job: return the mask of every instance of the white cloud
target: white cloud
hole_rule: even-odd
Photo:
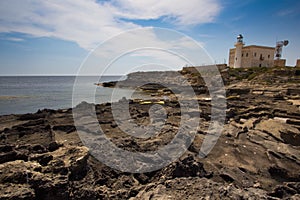
[[[153,28],[142,28],[128,31],[113,38],[98,46],[89,56],[80,69],[80,74],[101,74],[105,73],[110,74],[126,74],[135,70],[137,66],[143,66],[155,63],[156,66],[167,66],[177,70],[181,68],[185,65],[199,65],[204,63],[209,64],[213,64],[212,60],[205,50],[201,47],[202,45],[175,31],[171,31],[167,29]]]
[[[216,16],[219,12],[221,8],[216,0],[191,0],[187,1],[179,0],[145,0],[141,1],[133,0],[115,0],[114,3],[121,9],[117,10],[116,14],[122,17],[130,19],[142,19],[146,20],[151,19],[156,19],[163,18],[177,25],[184,25],[182,26],[190,25],[194,25],[203,23],[212,22]]]
[[[22,38],[12,37],[8,37],[4,39],[15,42],[21,42],[25,40]]]
[[[8,1],[0,1],[0,32],[19,32],[38,37],[56,37],[65,40],[77,42],[82,48],[89,49],[96,46],[95,45],[111,36],[119,33],[124,30],[137,27],[135,24],[116,20],[110,12],[110,10],[105,8],[105,5],[98,4],[93,1],[67,0],[63,1],[56,0],[46,1],[38,1],[24,0],[20,1],[16,0],[12,0]]]
[[[288,16],[294,14],[295,12],[295,10],[293,9],[287,9],[283,10],[280,10],[277,14],[277,16],[282,17]]]
[[[162,19],[174,24],[182,26],[212,22],[220,10],[220,6],[216,0],[191,0],[187,1],[177,0],[145,0],[141,1],[135,0],[117,0],[107,1],[100,3],[93,0],[45,0],[41,1],[27,0],[2,0],[0,3],[0,32],[18,32],[28,34],[35,37],[54,37],[75,42],[85,49],[91,49],[97,44],[107,39],[112,36],[120,33],[125,30],[139,27],[141,26],[129,21],[139,19],[145,20],[154,19]]]

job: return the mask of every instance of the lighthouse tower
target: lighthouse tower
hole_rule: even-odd
[[[242,54],[242,49],[244,45],[243,41],[243,37],[240,33],[237,38],[237,42],[235,44],[236,49],[235,50],[234,66],[234,68],[241,68]]]

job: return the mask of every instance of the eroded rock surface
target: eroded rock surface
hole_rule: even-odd
[[[159,170],[143,173],[129,173],[115,170],[98,161],[94,156],[89,153],[89,148],[83,145],[77,131],[79,129],[88,132],[95,129],[94,124],[90,122],[89,110],[96,112],[97,121],[107,138],[118,147],[128,151],[137,152],[155,151],[172,141],[178,132],[182,116],[181,105],[174,96],[168,99],[160,99],[145,101],[124,99],[116,104],[121,106],[125,103],[129,105],[129,121],[144,128],[151,124],[155,127],[152,132],[148,132],[142,137],[126,134],[132,128],[124,123],[115,120],[110,103],[98,105],[83,103],[74,108],[85,111],[81,116],[77,116],[85,126],[75,128],[72,109],[60,110],[43,110],[33,114],[0,116],[0,199],[144,199],[300,199],[300,95],[297,89],[299,85],[295,77],[287,79],[281,78],[275,86],[267,84],[258,84],[253,80],[260,81],[261,75],[250,81],[241,81],[231,78],[227,79],[227,95],[226,118],[223,131],[217,143],[211,152],[203,158],[199,157],[201,146],[207,134],[210,123],[211,105],[209,96],[203,96],[206,92],[199,92],[196,99],[187,99],[187,103],[192,100],[199,103],[199,111],[191,109],[185,113],[185,120],[189,121],[198,120],[198,126],[191,145],[187,146],[187,151],[177,160]],[[194,76],[189,76],[195,86],[201,87],[202,82]],[[164,112],[160,113],[159,107],[152,108],[155,104],[164,108]],[[93,138],[86,138],[86,141],[93,141]],[[181,137],[181,141],[185,141],[187,137]],[[154,120],[149,117],[158,115]],[[190,74],[187,70],[181,74]],[[119,159],[112,156],[113,161]],[[221,106],[216,109],[225,109]],[[168,79],[169,83],[173,81]]]

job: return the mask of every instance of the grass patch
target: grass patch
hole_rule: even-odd
[[[229,69],[229,75],[236,78],[237,80],[241,80],[245,79],[250,80],[254,79],[255,77],[261,74],[268,72],[271,68],[263,67],[253,67],[251,68],[243,68]]]

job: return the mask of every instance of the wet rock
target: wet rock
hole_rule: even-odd
[[[273,178],[280,181],[284,182],[285,181],[299,181],[300,179],[300,174],[299,174],[295,176],[290,176],[289,171],[286,169],[282,168],[278,166],[271,166],[268,170],[268,171]]]
[[[53,130],[56,131],[58,130],[61,131],[68,133],[70,133],[76,131],[76,130],[75,126],[71,125],[57,125],[53,127]]]
[[[49,142],[48,149],[50,152],[56,151],[59,147],[63,146],[63,145],[58,143],[58,142],[55,141],[50,143]]]
[[[299,197],[300,191],[300,183],[298,182],[287,182],[282,185],[276,186],[276,188],[270,193],[269,194],[270,196],[277,197],[281,199],[289,197],[289,199],[297,199]]]
[[[113,82],[105,82],[100,84],[104,87],[115,87],[115,86],[117,82],[115,81],[111,81]]]
[[[232,176],[226,173],[223,173],[219,175],[224,181],[232,183],[230,182],[233,182],[235,180]]]
[[[300,93],[300,89],[298,88],[288,88],[287,94],[290,95],[299,95]]]
[[[300,131],[293,131],[287,130],[285,131],[280,131],[280,137],[288,144],[290,144],[296,146],[300,146]]]
[[[47,152],[47,149],[42,145],[39,144],[32,146],[32,152],[35,153],[43,153]]]
[[[203,177],[210,176],[210,173],[207,173],[204,168],[203,165],[196,156],[193,155],[188,153],[181,158],[177,161],[171,164],[165,168],[159,173],[167,178],[186,177]]]
[[[42,118],[45,118],[46,114],[46,112],[41,112],[43,113],[26,114],[20,116],[19,119],[20,120],[38,120]]]
[[[0,145],[0,152],[3,152],[4,153],[12,151],[14,146],[12,145]]]
[[[30,161],[36,161],[43,166],[46,166],[53,158],[53,156],[49,154],[34,154],[36,155],[32,155],[29,157]]]
[[[2,153],[1,151],[0,156],[0,164],[7,162],[16,160],[17,154],[15,151],[12,151],[8,152],[4,152]]]
[[[5,150],[4,152],[0,152],[0,164],[3,163],[11,161],[20,160],[22,160],[27,161],[28,159],[29,151],[26,147],[26,149],[21,149],[15,148],[17,149],[13,149],[9,147],[3,150]],[[27,147],[29,148],[32,146]],[[12,151],[7,151],[10,150]]]
[[[111,127],[114,128],[118,127],[118,125],[114,122],[112,122]]]

